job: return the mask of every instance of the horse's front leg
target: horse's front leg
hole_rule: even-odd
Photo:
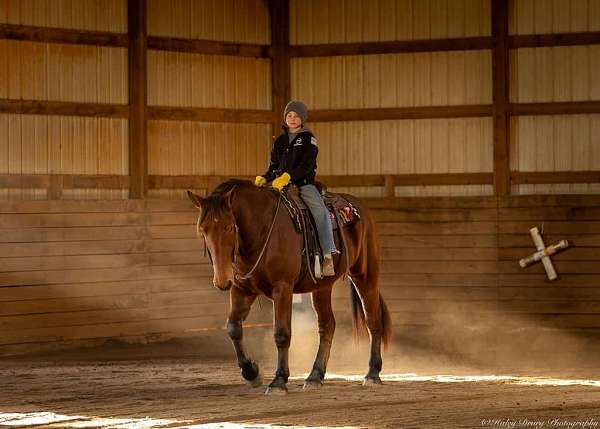
[[[287,383],[289,375],[288,356],[291,337],[292,294],[293,295],[291,284],[281,282],[273,286],[274,329],[274,337],[278,353],[277,367],[275,377],[267,389],[266,394],[283,394],[287,393]]]
[[[262,379],[258,365],[247,356],[243,343],[243,332],[242,323],[247,317],[253,303],[258,295],[252,294],[247,294],[239,288],[234,286],[230,290],[231,311],[228,318],[227,329],[235,350],[242,377],[253,387],[258,387],[262,385]]]

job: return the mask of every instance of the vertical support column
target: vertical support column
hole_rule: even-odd
[[[146,0],[128,0],[128,33],[129,37],[128,62],[129,106],[129,164],[130,186],[130,199],[142,199],[146,197],[148,186],[148,176],[147,119],[146,111],[147,103],[147,32],[146,23],[147,7]]]
[[[272,90],[272,109],[273,113],[272,132],[275,137],[279,134],[281,125],[283,120],[281,116],[291,93],[290,84],[290,61],[289,48],[290,44],[289,39],[290,20],[289,13],[289,0],[266,0],[269,13],[271,37],[271,58]]]
[[[509,66],[509,52],[508,35],[509,19],[508,15],[509,9],[509,0],[492,0],[492,27],[493,47],[492,56],[493,110],[494,170],[494,194],[498,196],[510,195],[510,164],[509,149],[510,145],[509,84],[510,77]]]

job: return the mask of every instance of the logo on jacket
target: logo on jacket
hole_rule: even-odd
[[[302,140],[301,138],[297,138],[295,141],[294,146],[301,146],[302,144]]]
[[[316,146],[317,146],[317,139],[315,137],[311,137],[311,144],[312,144]]]

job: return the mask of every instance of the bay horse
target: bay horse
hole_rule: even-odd
[[[391,321],[389,312],[380,293],[378,284],[379,252],[374,222],[366,207],[355,197],[344,195],[361,213],[361,221],[344,228],[347,255],[334,255],[336,276],[323,278],[314,283],[310,276],[302,274],[301,264],[304,238],[297,231],[286,209],[279,210],[281,203],[279,193],[275,190],[256,187],[251,181],[232,179],[221,184],[205,198],[187,190],[188,197],[200,211],[197,223],[197,232],[203,236],[214,269],[213,284],[218,290],[230,292],[230,313],[227,320],[227,330],[234,347],[242,377],[254,388],[263,384],[258,364],[249,358],[243,343],[243,323],[257,297],[262,294],[272,300],[274,317],[274,340],[278,351],[277,370],[265,393],[286,393],[289,374],[288,357],[291,335],[292,293],[311,293],[313,307],[318,319],[319,347],[312,369],[304,384],[305,388],[321,388],[324,379],[336,323],[332,309],[332,287],[336,280],[348,271],[354,285],[351,289],[353,328],[355,334],[366,328],[370,336],[370,350],[369,369],[363,384],[382,384],[379,376],[382,366],[381,345],[387,346],[391,336]],[[336,236],[337,249],[342,248]]]

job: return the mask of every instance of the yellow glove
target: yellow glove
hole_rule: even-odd
[[[259,187],[260,187],[264,186],[267,182],[267,180],[265,177],[261,176],[256,176],[255,181],[255,185]]]
[[[283,173],[283,174],[276,178],[272,183],[272,187],[276,189],[281,192],[284,187],[290,182],[291,176],[287,173]]]

